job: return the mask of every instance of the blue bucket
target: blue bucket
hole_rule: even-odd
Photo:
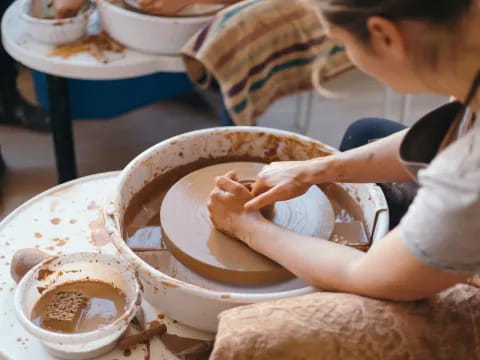
[[[68,83],[70,102],[70,109],[72,118],[93,119],[111,118],[171,97],[190,91],[194,86],[185,73],[156,73],[156,74],[121,80],[86,80],[68,79]],[[46,77],[44,73],[33,71],[34,84],[38,100],[42,106],[48,109],[48,98]]]

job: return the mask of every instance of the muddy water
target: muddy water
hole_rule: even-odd
[[[364,216],[362,208],[344,188],[337,184],[329,183],[319,186],[328,197],[333,207],[335,215],[335,223],[332,235],[330,241],[357,248],[364,251],[368,250],[369,244],[369,237],[366,229]]]
[[[38,301],[34,307],[31,316],[32,321],[37,325],[48,330],[61,333],[81,333],[95,330],[113,322],[124,314],[127,309],[126,298],[122,291],[104,282],[87,280],[67,283],[54,288],[45,293]],[[79,294],[86,300],[79,305],[77,310],[74,305],[65,300],[60,301],[58,296],[63,296],[63,300],[67,294]],[[52,305],[57,305],[56,310],[55,314],[52,313]],[[59,315],[59,308],[66,309]],[[71,320],[68,316],[69,310],[72,316]]]

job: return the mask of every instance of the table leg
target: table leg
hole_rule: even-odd
[[[59,184],[77,178],[76,162],[74,148],[74,144],[72,124],[72,119],[70,115],[68,89],[68,84],[67,79],[60,77],[47,75],[47,80],[51,123],[55,152]]]

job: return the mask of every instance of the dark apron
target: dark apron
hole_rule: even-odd
[[[401,145],[399,154],[400,160],[412,177],[413,182],[397,183],[379,184],[385,194],[390,210],[390,227],[395,228],[406,213],[409,207],[414,199],[419,188],[418,182],[418,175],[419,171],[427,168],[433,159],[446,147],[465,134],[470,129],[474,122],[475,117],[467,112],[463,113],[464,105],[459,102],[452,102],[440,107],[426,115],[410,128],[405,137]],[[461,117],[457,114],[464,113]]]
[[[419,188],[418,181],[418,174],[420,170],[427,168],[432,161],[442,150],[462,136],[472,127],[476,119],[475,115],[469,111],[468,107],[474,99],[480,84],[480,71],[474,80],[466,98],[465,104],[455,101],[442,106],[427,114],[411,127],[405,136],[399,150],[400,160],[412,177],[413,182],[379,184],[385,194],[390,210],[390,229],[395,228],[400,222],[401,218],[405,215],[414,199]]]

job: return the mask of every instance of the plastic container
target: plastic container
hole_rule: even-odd
[[[77,119],[106,119],[115,117],[161,100],[170,98],[189,91],[194,87],[186,74],[182,73],[156,73],[156,74],[121,80],[88,80],[68,79],[71,117]],[[34,71],[33,75],[35,88],[38,100],[43,107],[48,109],[49,105],[46,78],[44,73]]]
[[[78,252],[48,259],[39,264],[28,272],[20,282],[15,293],[14,304],[17,318],[26,331],[39,340],[52,355],[65,359],[88,359],[96,357],[109,351],[115,347],[117,341],[127,328],[130,322],[136,314],[141,303],[141,292],[136,273],[133,267],[117,256],[95,252]],[[34,324],[30,319],[33,308],[42,295],[38,288],[45,287],[49,289],[68,282],[84,280],[88,277],[92,280],[99,280],[112,284],[121,290],[127,297],[127,311],[117,320],[97,330],[78,334],[64,334],[47,331]],[[53,272],[44,280],[39,280],[39,271],[43,269],[47,269]]]

